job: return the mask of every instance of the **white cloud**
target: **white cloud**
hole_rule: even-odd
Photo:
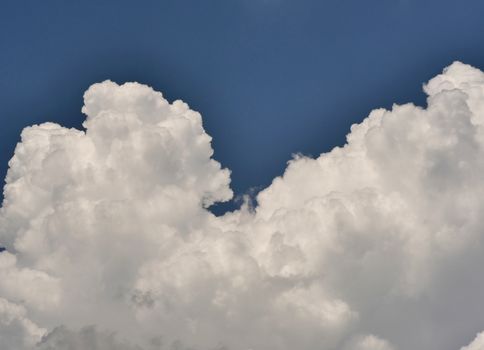
[[[124,342],[119,341],[114,333],[101,332],[92,326],[88,326],[77,332],[72,331],[63,327],[56,328],[42,339],[36,347],[40,350],[110,350],[140,350],[139,347],[132,346]]]
[[[357,337],[350,342],[344,349],[347,350],[394,350],[394,348],[386,341],[372,335],[368,335],[361,337]]]
[[[20,305],[12,303],[3,298],[0,298],[0,344],[2,345],[2,349],[25,349],[32,348],[41,338],[45,334],[46,330],[39,327],[26,317],[26,311],[24,307]]]
[[[373,112],[360,124],[352,126],[347,145],[313,159],[299,156],[290,161],[284,174],[258,195],[258,206],[215,217],[205,208],[212,203],[230,199],[229,172],[212,159],[211,138],[203,131],[201,116],[179,100],[170,105],[158,92],[137,83],[118,85],[109,81],[91,86],[85,95],[86,132],[49,123],[26,128],[10,164],[0,218],[0,243],[9,250],[0,254],[0,295],[6,314],[0,341],[8,350],[30,349],[43,337],[39,349],[191,349],[276,350],[292,349],[405,350],[409,349],[454,350],[469,342],[469,335],[484,327],[484,282],[479,271],[484,262],[484,180],[484,73],[457,62],[424,86],[429,96],[427,109],[410,104]],[[479,337],[468,349],[479,349]]]
[[[474,340],[471,344],[465,347],[461,348],[461,350],[480,350],[484,349],[484,332],[479,334],[478,334]]]

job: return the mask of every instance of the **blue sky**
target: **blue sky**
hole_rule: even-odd
[[[23,127],[31,124],[52,121],[68,126],[79,127],[83,119],[81,112],[82,94],[92,83],[110,79],[117,82],[136,81],[151,85],[171,100],[180,98],[202,113],[206,130],[212,136],[216,159],[232,170],[232,186],[237,194],[268,185],[275,176],[280,175],[292,153],[316,155],[342,144],[351,124],[360,121],[374,108],[407,102],[426,103],[420,85],[453,61],[460,60],[484,69],[484,2],[479,0],[439,1],[404,0],[332,1],[293,0],[131,1],[6,1],[0,4],[0,114],[2,125],[0,132],[0,177],[4,177],[9,159]]]

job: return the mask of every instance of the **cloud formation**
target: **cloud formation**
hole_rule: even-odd
[[[290,161],[284,174],[257,195],[257,207],[247,206],[217,218],[206,209],[213,203],[231,199],[230,172],[212,158],[211,138],[204,132],[201,116],[179,100],[169,104],[160,93],[137,83],[116,84],[109,81],[91,86],[84,95],[85,132],[49,123],[25,128],[9,165],[0,217],[0,244],[8,249],[0,254],[0,344],[8,350],[144,349],[245,350],[335,349],[350,350],[475,350],[483,348],[482,334],[465,347],[484,327],[484,282],[481,271],[484,261],[484,180],[484,73],[457,61],[423,87],[429,97],[427,109],[410,104],[372,111],[362,123],[352,126],[346,144],[314,159],[299,155]]]
[[[477,335],[477,336],[472,343],[468,346],[462,348],[461,350],[480,350],[484,348],[484,332]]]

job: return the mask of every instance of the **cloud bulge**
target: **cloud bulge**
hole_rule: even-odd
[[[211,204],[231,199],[230,172],[212,158],[211,138],[203,129],[201,116],[181,101],[167,102],[160,93],[138,83],[117,84],[110,81],[92,85],[84,95],[85,132],[50,123],[26,127],[9,165],[0,217],[0,244],[8,249],[0,254],[0,344],[8,350],[114,350],[137,349],[250,350],[327,350],[481,350],[484,326],[484,282],[481,271],[484,261],[484,180],[484,72],[456,61],[423,87],[429,98],[426,109],[410,104],[372,111],[365,120],[352,126],[346,144],[316,158],[295,155],[282,175],[257,195],[257,207],[246,206],[217,218],[207,209]]]

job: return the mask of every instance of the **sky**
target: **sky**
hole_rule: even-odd
[[[83,92],[93,83],[109,79],[116,82],[137,81],[153,87],[171,101],[181,99],[203,115],[205,128],[212,137],[216,160],[232,170],[232,187],[237,195],[257,191],[269,185],[273,178],[281,173],[294,153],[315,156],[343,143],[351,125],[364,119],[372,109],[405,102],[426,103],[420,85],[456,59],[478,67],[484,67],[484,41],[483,2],[479,0],[434,0],[302,1],[274,0],[143,1],[135,5],[130,1],[2,1],[0,15],[0,98],[2,127],[0,131],[0,177],[4,178],[7,164],[19,139],[20,130],[28,125],[50,121],[80,128],[85,117],[81,112]],[[225,206],[213,209],[219,213],[235,206]]]
[[[3,2],[0,14],[0,65],[1,165],[5,179],[0,217],[0,349],[12,350],[484,350],[484,281],[481,274],[484,263],[484,72],[482,1],[363,1],[209,0],[205,1],[108,2]],[[238,200],[248,192],[253,200]]]

